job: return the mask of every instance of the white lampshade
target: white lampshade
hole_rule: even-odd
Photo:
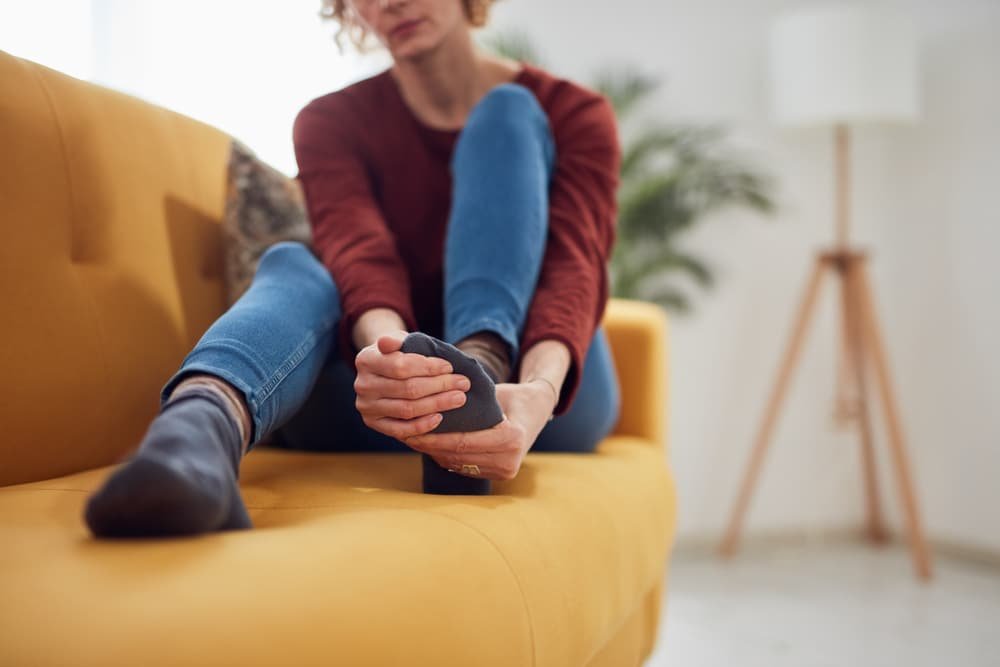
[[[883,6],[830,3],[802,7],[779,15],[771,24],[769,61],[772,114],[778,123],[795,126],[866,122],[913,122],[919,117],[918,63],[916,29],[907,15]]]

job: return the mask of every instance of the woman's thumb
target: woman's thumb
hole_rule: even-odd
[[[400,350],[407,333],[402,331],[381,335],[377,340],[377,347],[382,354],[388,354]]]

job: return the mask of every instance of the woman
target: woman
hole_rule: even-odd
[[[263,253],[250,288],[207,332],[162,389],[160,411],[136,452],[88,501],[84,519],[98,536],[185,534],[252,527],[238,489],[239,461],[262,439],[282,447],[331,451],[419,451],[453,474],[492,480],[512,480],[528,451],[592,451],[617,421],[620,395],[605,335],[599,325],[608,296],[606,264],[614,240],[615,196],[620,158],[613,113],[605,97],[532,66],[488,55],[475,48],[470,30],[484,23],[491,0],[329,0],[327,10],[357,42],[372,34],[389,50],[394,64],[384,72],[311,101],[296,117],[292,135],[313,233],[313,249],[296,242],[279,242]],[[442,433],[446,413],[481,414],[493,400],[503,412],[500,423],[470,430]],[[482,379],[457,370],[471,359],[496,388],[485,396],[474,388]],[[421,331],[433,354],[402,351]]]

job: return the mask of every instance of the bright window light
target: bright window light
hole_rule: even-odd
[[[308,101],[385,68],[391,62],[384,51],[361,57],[349,49],[341,56],[332,39],[337,26],[319,19],[320,0],[173,0],[167,3],[126,0],[47,0],[43,3],[8,2],[0,0],[0,49],[59,70],[144,99],[215,126],[242,141],[262,159],[291,176],[297,172],[292,144],[292,126],[295,115]]]

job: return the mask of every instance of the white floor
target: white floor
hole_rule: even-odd
[[[724,561],[703,550],[677,550],[672,559],[658,646],[645,667],[760,666],[774,667],[851,666],[1000,666],[1000,569],[938,555],[935,559],[935,576],[930,584],[919,584],[913,576],[908,553],[900,546],[874,548],[859,542],[800,546],[744,548],[733,561]]]

